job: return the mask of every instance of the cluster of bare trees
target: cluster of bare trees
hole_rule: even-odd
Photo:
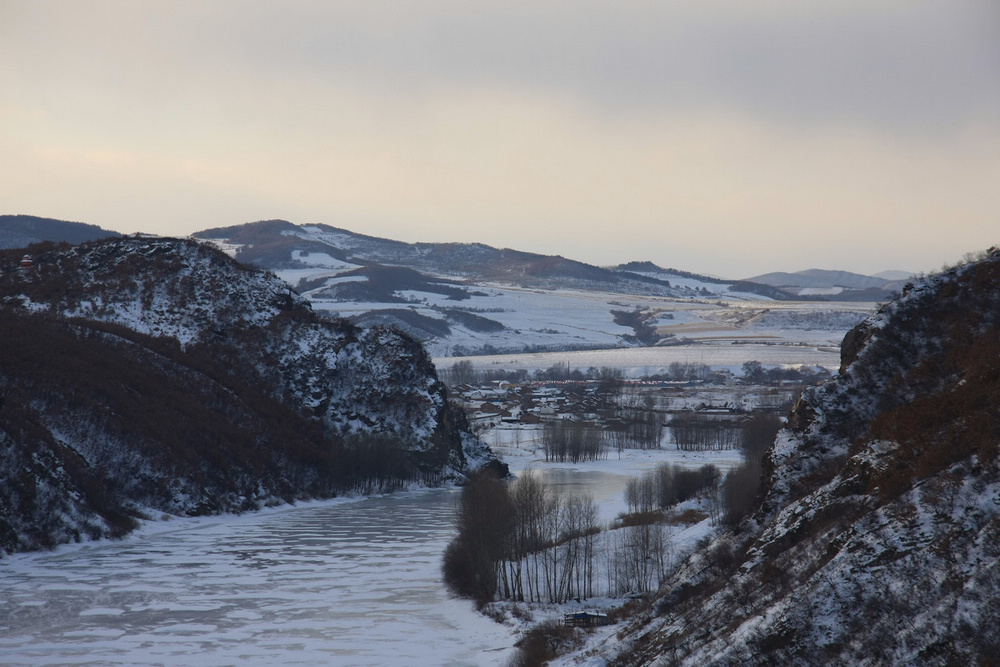
[[[657,517],[603,532],[593,500],[586,496],[558,496],[534,474],[529,472],[510,485],[489,475],[477,475],[463,490],[456,516],[458,534],[445,551],[443,570],[446,583],[456,593],[474,599],[481,604],[497,600],[558,603],[603,594],[618,595],[655,590],[673,567],[673,550],[667,527]]]
[[[497,599],[557,602],[593,596],[596,565],[595,538],[600,531],[596,506],[591,498],[571,496],[560,499],[533,473],[529,472],[509,485],[489,475],[480,475],[472,478],[463,490],[456,518],[458,534],[445,551],[443,570],[446,583],[457,593],[484,603]]]
[[[616,529],[605,534],[605,541],[607,588],[609,595],[619,596],[631,593],[643,593],[656,590],[669,573],[673,566],[673,555],[672,542],[665,526],[657,521]]]
[[[575,381],[596,380],[603,381],[609,378],[622,378],[621,370],[607,367],[580,369],[574,368],[567,362],[559,362],[545,369],[541,369],[531,372],[525,369],[490,369],[476,370],[470,360],[458,360],[450,366],[439,370],[442,380],[452,386],[463,384],[485,384],[502,380],[516,383],[529,380],[542,381]]]
[[[765,368],[761,362],[755,360],[745,362],[742,366],[742,379],[745,384],[768,385],[775,385],[785,382],[789,382],[804,385],[813,385],[822,383],[830,377],[829,370],[819,367],[808,367],[804,366],[788,368],[781,367]]]
[[[662,413],[657,410],[656,396],[649,392],[634,389],[620,391],[616,401],[615,410],[617,425],[610,429],[608,434],[616,450],[620,452],[626,448],[655,449],[660,447],[664,421]]]
[[[673,568],[673,549],[663,510],[702,495],[703,506],[714,523],[733,527],[754,507],[760,483],[761,459],[781,425],[781,419],[761,413],[745,423],[741,432],[746,461],[722,481],[719,470],[710,464],[694,470],[666,463],[626,484],[624,499],[629,514],[623,516],[614,530],[602,531],[596,506],[590,497],[565,496],[560,498],[532,471],[509,484],[487,473],[473,477],[463,489],[456,513],[457,535],[445,550],[443,570],[446,583],[453,591],[483,604],[497,599],[555,603],[602,594],[617,595],[655,590]],[[603,581],[606,590],[597,591]]]
[[[625,487],[624,498],[630,515],[644,515],[685,501],[708,489],[712,489],[717,485],[721,475],[719,471],[714,465],[708,464],[696,469],[688,469],[676,465],[662,464],[643,476],[629,480]]]
[[[441,378],[451,386],[462,384],[482,384],[502,380],[521,382],[528,380],[576,381],[593,380],[603,381],[610,378],[622,378],[621,370],[607,367],[580,369],[573,368],[566,362],[557,363],[547,368],[531,372],[525,369],[508,369],[476,370],[470,360],[458,360],[449,367],[440,369]],[[741,380],[747,384],[772,385],[790,382],[805,385],[818,384],[829,378],[830,372],[820,367],[766,368],[758,361],[750,361],[743,364]],[[667,381],[686,381],[720,385],[733,381],[732,373],[700,363],[672,362],[661,372],[644,374],[641,379]]]
[[[547,423],[544,428],[542,440],[546,461],[568,461],[577,462],[585,460],[593,461],[607,457],[607,451],[602,430],[594,426],[576,422],[557,421]]]
[[[702,363],[682,362],[671,362],[667,368],[667,372],[663,379],[676,380],[703,381],[716,380],[719,374],[708,365]]]
[[[677,449],[688,451],[726,450],[739,448],[742,444],[742,428],[741,424],[731,419],[721,418],[715,415],[707,415],[690,412],[676,414],[670,422],[670,426]]]

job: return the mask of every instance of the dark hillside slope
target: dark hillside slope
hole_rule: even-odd
[[[613,665],[682,664],[849,664],[996,665],[1000,651],[1000,460],[1000,252],[993,250],[981,260],[929,278],[914,286],[845,337],[841,375],[826,385],[806,391],[765,462],[765,482],[758,509],[733,532],[727,533],[689,559],[661,590],[661,597],[644,616],[634,621],[621,645],[608,648]]]
[[[291,500],[297,497],[333,495],[337,489],[333,475],[316,475],[322,464],[332,468],[335,443],[326,441],[319,426],[300,418],[292,409],[227,375],[210,360],[120,327],[4,313],[0,318],[3,353],[0,357],[0,375],[4,382],[0,422],[0,438],[4,451],[0,473],[0,549],[10,551],[120,533],[134,524],[129,517],[149,507],[179,515],[247,510],[270,498]]]
[[[432,483],[488,461],[489,453],[468,431],[462,415],[451,408],[424,348],[399,332],[381,327],[362,328],[318,318],[305,301],[272,275],[242,266],[215,249],[176,239],[124,238],[73,246],[48,243],[31,247],[35,269],[18,268],[19,252],[0,252],[0,526],[0,552],[36,548],[76,539],[120,534],[133,526],[133,518],[154,512],[197,514],[252,509],[266,503],[390,489],[411,479]]]

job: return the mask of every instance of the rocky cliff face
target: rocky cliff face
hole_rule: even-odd
[[[421,345],[394,330],[378,327],[365,329],[317,317],[306,302],[273,275],[242,266],[216,250],[188,240],[123,237],[74,246],[49,244],[33,245],[34,268],[20,268],[21,251],[0,254],[0,553],[122,533],[134,527],[134,518],[162,513],[193,514],[252,509],[266,503],[390,489],[411,481],[435,483],[490,461],[490,454],[468,430],[462,414],[449,407],[444,389]]]
[[[840,377],[806,393],[765,461],[765,489],[756,512],[735,531],[723,535],[691,557],[663,587],[659,599],[604,651],[612,665],[685,664],[996,664],[1000,646],[1000,492],[1000,253],[993,251],[980,260],[919,282],[847,336]]]

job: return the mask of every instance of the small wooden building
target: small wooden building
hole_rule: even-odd
[[[564,615],[564,625],[572,627],[597,627],[611,624],[611,621],[607,614],[589,611],[583,611],[579,612],[569,613]]]

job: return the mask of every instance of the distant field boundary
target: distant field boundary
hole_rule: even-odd
[[[433,358],[438,369],[444,369],[459,361],[469,361],[476,371],[503,369],[543,370],[558,364],[567,364],[573,369],[599,368],[606,367],[620,369],[628,375],[654,373],[672,363],[697,363],[719,368],[725,367],[737,371],[745,361],[757,361],[769,366],[819,366],[834,370],[840,366],[840,354],[837,348],[786,344],[738,344],[709,345],[703,344],[651,347],[602,349],[596,350],[508,354]]]

